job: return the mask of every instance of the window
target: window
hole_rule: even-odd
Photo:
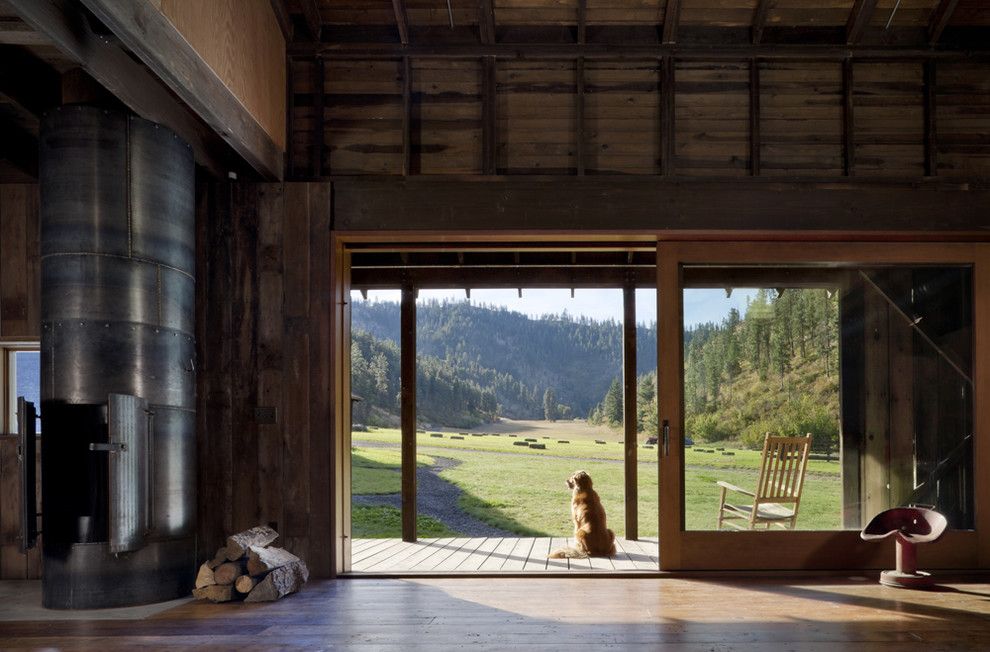
[[[33,402],[40,413],[40,353],[37,343],[10,343],[1,346],[3,377],[3,432],[17,434],[17,397],[24,396],[27,401]],[[41,425],[39,417],[35,430],[40,433]]]

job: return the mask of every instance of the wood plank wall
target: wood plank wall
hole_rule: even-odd
[[[932,170],[940,177],[959,180],[990,176],[990,63],[969,61],[939,61],[933,64],[932,117],[927,129],[925,61],[862,61],[853,59],[844,70],[844,61],[674,62],[673,161],[668,174],[681,177],[732,177],[752,174],[753,141],[760,156],[758,174],[765,177],[830,179],[853,176],[918,179],[925,175],[928,142],[933,145]],[[585,174],[660,174],[663,144],[662,65],[659,60],[586,61],[584,65],[584,123],[579,125],[577,67],[575,61],[532,61],[496,60],[495,142],[497,174],[577,174],[582,151]],[[403,175],[403,63],[399,60],[291,60],[291,179],[333,175]],[[476,174],[483,168],[483,67],[479,59],[416,58],[411,59],[411,174]],[[751,104],[759,107],[755,127],[750,127]],[[754,102],[749,90],[754,77],[759,85]],[[317,113],[322,99],[322,121]]]
[[[282,545],[305,559],[317,578],[332,573],[331,514],[330,286],[329,184],[200,184],[197,191],[197,335],[198,345],[197,408],[200,557],[211,556],[227,534],[259,524],[272,524],[281,534]]]
[[[38,195],[38,184],[0,184],[0,337],[8,339],[31,340],[40,338],[40,267]],[[36,548],[26,556],[19,552],[20,519],[19,510],[21,492],[17,458],[17,437],[0,432],[0,579],[40,578],[41,568],[40,548]],[[40,500],[40,472],[38,494]]]

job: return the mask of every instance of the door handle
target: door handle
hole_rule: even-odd
[[[663,454],[665,457],[669,455],[669,443],[670,429],[669,420],[664,419],[662,423],[662,442]]]

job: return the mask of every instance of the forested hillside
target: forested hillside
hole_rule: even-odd
[[[621,325],[614,321],[599,322],[588,319],[557,315],[534,319],[502,307],[490,307],[455,301],[425,301],[417,305],[417,349],[422,374],[425,363],[434,365],[429,377],[456,378],[469,385],[489,389],[494,393],[500,415],[511,418],[542,419],[545,415],[544,400],[547,389],[551,389],[557,408],[551,412],[558,418],[586,417],[621,370]],[[352,305],[352,328],[396,346],[399,340],[399,305],[395,303],[355,301]],[[639,371],[645,373],[656,367],[656,334],[654,326],[639,328]],[[423,411],[437,410],[421,389],[418,394]],[[398,374],[397,361],[392,373]],[[394,395],[390,406],[396,406]],[[423,363],[431,357],[435,362]]]
[[[838,295],[817,289],[792,289],[783,291],[760,290],[748,304],[743,316],[734,308],[721,323],[705,323],[684,332],[686,436],[705,442],[733,439],[755,448],[761,446],[765,432],[794,435],[812,433],[814,450],[836,450],[838,438]],[[656,405],[652,402],[657,381],[654,372],[639,377],[639,432],[657,433]],[[622,390],[617,377],[591,416],[592,422],[616,426],[622,423]]]

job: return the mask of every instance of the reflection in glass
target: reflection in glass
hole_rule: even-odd
[[[930,504],[947,516],[951,528],[972,528],[972,269],[963,266],[887,266],[888,267],[685,267],[684,305],[726,304],[726,296],[743,294],[745,304],[727,307],[707,323],[684,323],[685,527],[690,530],[716,529],[721,490],[728,485],[726,502],[752,510],[766,435],[813,437],[795,525],[796,530],[860,529],[878,512],[899,505]],[[760,516],[781,507],[779,520],[759,527],[790,529],[791,515],[781,506],[758,507]]]

